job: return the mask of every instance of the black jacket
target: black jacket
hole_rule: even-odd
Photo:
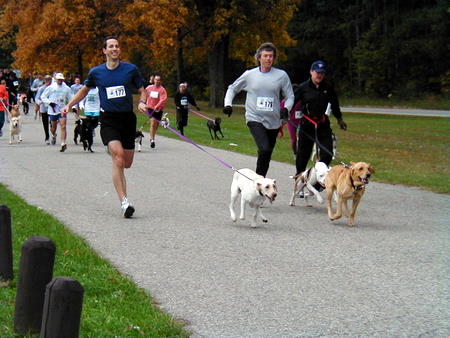
[[[197,107],[195,100],[189,93],[185,92],[186,93],[181,93],[178,91],[177,91],[174,97],[174,99],[177,110],[187,110],[188,108],[188,103],[189,103],[194,106]]]
[[[312,83],[311,78],[301,84],[295,91],[295,104],[301,99],[302,107],[302,113],[307,116],[318,120],[322,119],[326,111],[328,103],[330,103],[333,115],[338,119],[342,117],[337,96],[333,86],[325,81],[321,82],[318,88]]]

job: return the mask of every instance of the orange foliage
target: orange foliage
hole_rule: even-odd
[[[196,5],[206,2],[191,0],[54,0],[0,0],[4,5],[4,11],[0,19],[0,35],[17,28],[15,59],[14,67],[20,69],[25,73],[32,71],[76,71],[79,59],[86,69],[105,60],[100,48],[104,37],[110,35],[119,35],[123,49],[124,59],[131,55],[140,55],[150,66],[166,71],[172,70],[176,63],[177,48],[183,43],[184,57],[190,62],[205,62],[207,53],[217,41],[229,36],[230,46],[230,57],[253,63],[252,53],[262,41],[272,41],[279,47],[292,46],[295,42],[285,31],[299,0],[267,0],[263,2],[256,0],[233,0],[221,2],[208,3],[208,9],[212,8],[211,14],[205,17],[203,7],[199,11]]]

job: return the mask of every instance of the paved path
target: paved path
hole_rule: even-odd
[[[362,107],[350,107],[340,107],[343,112],[365,113],[374,114],[399,115],[411,115],[415,116],[438,117],[450,117],[450,110],[443,110],[421,109],[399,108],[384,108]],[[245,107],[245,104],[236,104],[232,106]]]
[[[94,146],[95,153],[85,153],[71,142],[66,153],[59,153],[59,147],[44,145],[40,123],[26,116],[23,127],[23,143],[8,145],[6,136],[0,137],[0,181],[29,202],[54,215],[76,233],[83,237],[104,257],[153,295],[170,314],[189,321],[193,336],[212,337],[379,336],[449,336],[448,267],[449,237],[449,196],[393,185],[371,183],[361,204],[357,218],[358,227],[348,228],[342,219],[331,223],[327,218],[325,206],[316,204],[308,209],[300,201],[296,207],[288,207],[292,181],[287,177],[294,172],[293,165],[273,162],[268,175],[276,178],[279,186],[279,198],[264,212],[271,222],[256,229],[249,228],[248,221],[231,222],[227,211],[232,171],[211,159],[188,143],[159,137],[156,150],[149,149],[147,142],[143,153],[137,153],[133,168],[128,171],[129,195],[136,207],[136,217],[128,220],[119,217],[119,204],[110,179],[110,161],[97,137]],[[237,167],[255,167],[255,158],[209,148],[212,153]]]
[[[442,110],[420,109],[416,109],[394,108],[383,108],[361,107],[341,107],[342,112],[350,112],[365,113],[378,114],[401,115],[425,116],[430,117],[450,117],[450,110]]]

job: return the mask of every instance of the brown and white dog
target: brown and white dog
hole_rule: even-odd
[[[9,144],[12,144],[12,142],[15,138],[15,136],[18,136],[18,142],[22,142],[21,131],[21,123],[20,119],[21,119],[20,115],[18,116],[16,116],[10,117],[10,125],[9,129],[10,131],[10,135]]]
[[[362,197],[365,191],[365,186],[369,183],[369,179],[375,171],[373,167],[369,163],[361,162],[351,162],[351,167],[346,167],[342,165],[338,165],[331,168],[325,180],[325,184],[327,196],[328,217],[333,221],[342,217],[342,209],[344,208],[345,213],[348,218],[348,226],[355,226],[355,214]],[[336,192],[337,200],[336,199],[337,206],[336,213],[333,213],[332,206],[333,193]],[[348,211],[347,200],[352,200],[352,210]]]
[[[316,188],[317,183],[324,187],[326,177],[330,169],[325,163],[319,161],[314,164],[314,166],[297,175],[293,177],[295,181],[293,193],[289,205],[291,206],[295,206],[295,199],[299,193],[303,192],[306,205],[311,206],[308,200],[308,196],[315,195],[319,203],[323,203],[323,199],[319,192]]]
[[[261,212],[261,207],[267,198],[272,203],[275,199],[277,195],[277,188],[275,179],[266,178],[257,174],[249,168],[237,170],[234,174],[231,186],[231,199],[229,207],[231,219],[234,223],[236,220],[236,216],[234,208],[235,202],[241,194],[241,209],[239,218],[244,221],[245,217],[245,209],[247,204],[248,205],[256,210],[251,221],[251,227],[256,227],[257,216],[259,215],[263,222],[268,222],[268,220]]]

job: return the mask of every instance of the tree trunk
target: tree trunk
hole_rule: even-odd
[[[82,51],[78,48],[77,49],[77,63],[78,73],[79,73],[81,78],[83,78],[83,70],[82,55],[83,55]]]
[[[209,106],[215,108],[223,106],[224,93],[224,63],[227,52],[228,44],[228,38],[224,38],[216,43],[213,48],[209,51],[208,58],[209,77],[210,95],[209,102]]]
[[[177,32],[177,39],[178,43],[177,50],[177,84],[178,84],[185,81],[185,71],[184,66],[183,49],[183,45],[182,45],[184,34],[183,36],[180,29],[178,29]]]

